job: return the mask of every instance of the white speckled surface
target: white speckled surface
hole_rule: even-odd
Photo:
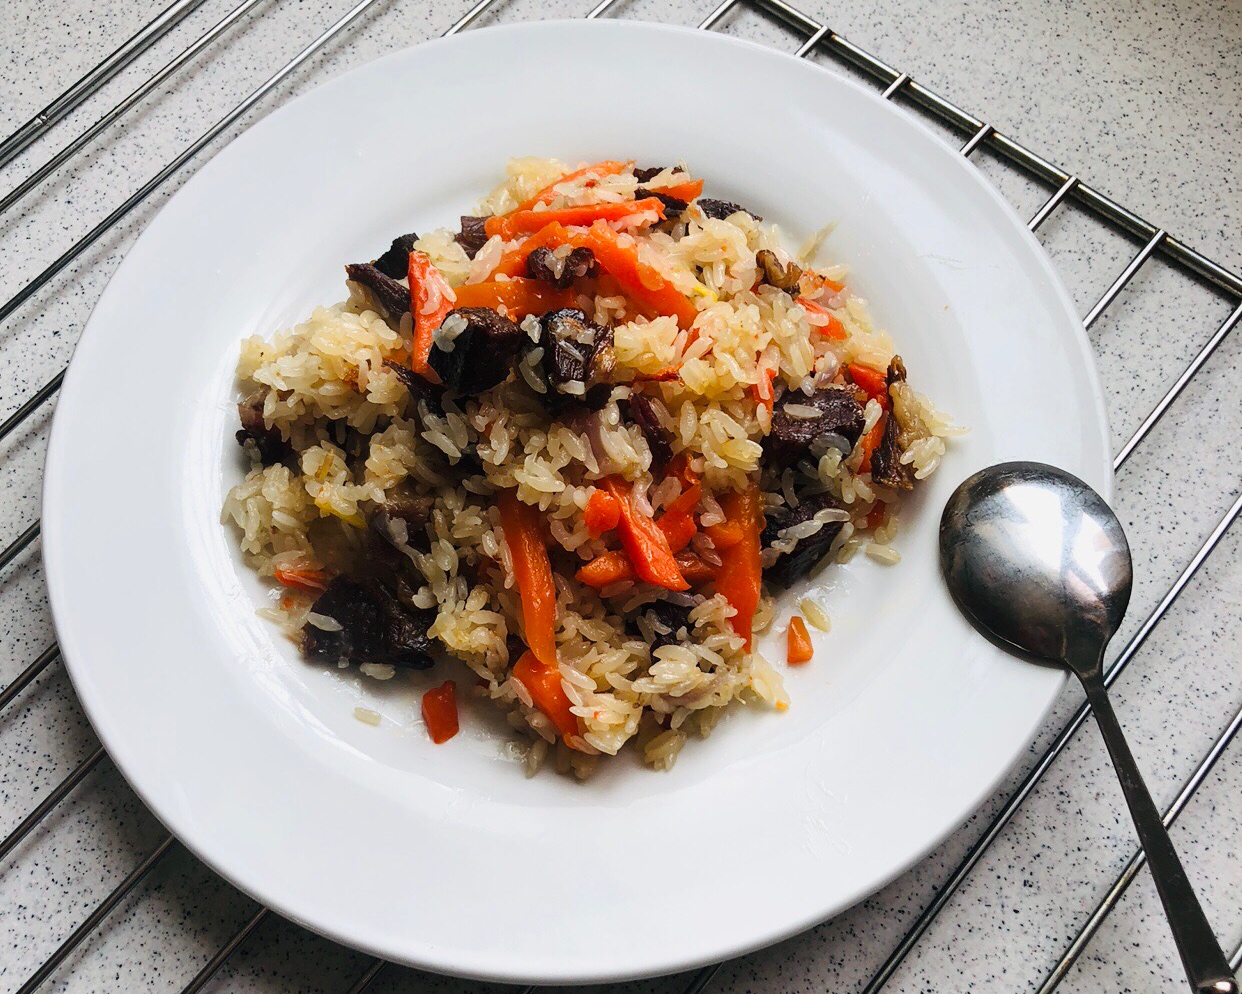
[[[1242,9],[1235,0],[996,4],[987,0],[803,0],[802,9],[1220,262],[1241,268]],[[1088,722],[886,988],[894,992],[1025,991],[1038,986],[1130,856],[1136,842],[1103,748]],[[349,0],[265,0],[248,19],[0,222],[0,296],[7,299],[349,6]],[[1147,642],[1115,689],[1118,710],[1151,787],[1166,805],[1242,703],[1242,533],[1234,529]],[[1234,334],[1119,474],[1117,506],[1135,548],[1137,585],[1123,637],[1133,633],[1235,498],[1240,486],[1235,440],[1242,429],[1242,350]],[[0,992],[14,991],[162,836],[162,830],[106,760],[0,867]],[[48,982],[49,991],[178,990],[257,908],[177,847]],[[1080,699],[1069,690],[1044,735],[983,811],[915,869],[860,906],[807,934],[724,966],[711,990],[763,994],[860,990]],[[1156,258],[1092,330],[1118,447],[1235,303]],[[153,0],[11,0],[0,17],[0,133],[7,134],[160,10]],[[0,326],[0,415],[6,415],[63,365],[96,298],[133,237],[178,183],[176,179]],[[54,665],[0,716],[0,835],[5,834],[96,745],[61,667]],[[1227,950],[1242,942],[1242,744],[1233,745],[1189,805],[1174,834]],[[1184,982],[1149,878],[1143,872],[1060,988],[1072,992],[1179,990]],[[346,991],[365,967],[366,958],[270,917],[211,983],[215,992]],[[343,41],[335,41],[260,106],[257,116],[333,73],[443,32],[469,4],[380,1]],[[1074,207],[1064,205],[1039,233],[1084,314],[1138,248]],[[13,678],[52,638],[36,545],[0,574],[0,686]],[[5,191],[231,8],[228,0],[206,0],[191,16],[0,177]],[[0,444],[0,543],[36,519],[48,411]],[[1026,216],[1051,192],[983,152],[974,160]],[[499,0],[481,23],[585,14],[594,2]],[[792,52],[801,38],[750,9],[737,9],[719,27]],[[715,5],[622,0],[617,14],[694,25]],[[371,990],[458,991],[477,986],[391,968]],[[626,985],[625,992],[680,992],[686,977]]]

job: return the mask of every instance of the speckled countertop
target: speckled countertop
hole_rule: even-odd
[[[942,0],[801,0],[801,9],[1234,271],[1242,268],[1242,9],[1235,0],[1108,0],[1095,4]],[[1136,848],[1132,829],[1100,740],[1089,722],[1062,754],[886,986],[890,992],[1018,992],[1038,988]],[[0,297],[7,299],[347,8],[352,0],[263,0],[219,41],[0,220]],[[1116,685],[1117,710],[1159,803],[1169,804],[1242,704],[1242,531],[1235,527],[1178,599]],[[1241,470],[1234,441],[1242,431],[1242,349],[1236,334],[1227,339],[1119,474],[1116,504],[1136,554],[1136,590],[1119,647],[1141,624],[1237,497]],[[0,992],[15,991],[164,835],[106,758],[0,865]],[[176,846],[48,980],[45,990],[110,991],[180,990],[258,907]],[[861,990],[1080,702],[1068,689],[1038,743],[981,812],[917,867],[853,910],[797,938],[726,964],[707,989],[725,994]],[[1118,449],[1237,303],[1156,257],[1091,329]],[[159,12],[157,0],[9,1],[0,17],[0,133],[7,134]],[[171,182],[0,325],[0,415],[6,416],[64,365],[95,300],[134,237],[183,178]],[[0,715],[0,837],[6,834],[97,745],[63,669],[55,662]],[[1242,940],[1242,744],[1234,742],[1189,803],[1173,834],[1227,952]],[[1185,984],[1150,879],[1142,872],[1064,980],[1063,992],[1179,991]],[[346,992],[370,959],[270,916],[224,964],[207,990]],[[262,103],[247,122],[344,69],[444,32],[469,4],[379,0],[344,38],[331,43]],[[1084,315],[1140,247],[1067,204],[1039,232]],[[184,21],[0,176],[6,192],[232,8],[231,0],[205,0]],[[36,542],[0,573],[0,685],[7,684],[53,640]],[[0,545],[38,518],[40,472],[51,410],[44,409],[0,445]],[[1051,193],[983,150],[973,159],[1026,217]],[[725,16],[717,28],[793,51],[802,38],[743,4]],[[498,0],[479,24],[588,13],[591,2]],[[711,5],[621,0],[612,15],[697,24]],[[370,990],[465,991],[481,986],[388,968]],[[682,992],[688,975],[623,986],[624,991]]]

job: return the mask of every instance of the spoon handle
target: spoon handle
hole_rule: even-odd
[[[1238,994],[1239,987],[1190,883],[1157,809],[1137,767],[1097,670],[1095,674],[1082,677],[1082,682],[1100,730],[1112,759],[1192,989],[1200,994]]]

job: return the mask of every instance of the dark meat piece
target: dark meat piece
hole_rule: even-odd
[[[863,409],[849,390],[836,387],[826,387],[809,398],[800,391],[787,391],[774,405],[770,431],[763,441],[764,458],[769,466],[781,470],[797,462],[806,455],[812,443],[823,435],[832,433],[842,436],[851,447],[858,441],[865,423]],[[785,409],[788,405],[800,405],[814,408],[821,412],[817,418],[796,418],[788,414]]]
[[[409,256],[419,235],[412,232],[407,234],[398,236],[391,244],[390,248],[372,263],[381,273],[394,279],[399,280],[408,277]]]
[[[791,552],[781,554],[773,565],[764,570],[763,577],[765,581],[786,587],[812,571],[828,552],[831,545],[843,527],[844,522],[835,521],[826,523],[813,535],[798,542]],[[841,505],[828,493],[804,497],[796,508],[781,506],[768,509],[760,543],[767,549],[776,541],[780,531],[810,520],[819,512],[830,508],[839,510]]]
[[[576,401],[598,408],[605,402],[610,391],[609,378],[615,366],[612,328],[602,328],[589,320],[582,310],[570,308],[564,308],[546,313],[541,319],[540,345],[544,350],[540,371],[549,390],[542,399],[548,412],[556,413]],[[567,392],[565,388],[570,383],[582,384],[582,392]]]
[[[659,199],[665,210],[665,220],[669,221],[678,220],[688,206],[688,202],[675,197],[669,196],[658,191],[639,187],[635,192],[636,198],[645,197]]]
[[[633,173],[638,182],[643,183],[647,182],[663,171],[665,167],[660,166],[654,167],[642,167],[633,169]]]
[[[651,400],[642,394],[631,394],[627,405],[629,417],[637,424],[648,443],[654,462],[660,466],[666,465],[673,457],[672,445],[673,439],[671,434],[663,425],[656,414]]]
[[[389,359],[385,359],[384,364],[395,373],[406,387],[416,404],[420,399],[426,402],[430,413],[441,416],[444,414],[442,403],[443,386],[431,383],[408,367]]]
[[[352,264],[346,266],[347,278],[363,288],[372,307],[394,327],[398,325],[403,314],[410,310],[410,293],[409,289],[370,263]]]
[[[444,321],[457,317],[466,319],[466,326],[446,347],[433,343],[427,362],[440,378],[445,388],[469,396],[477,395],[503,382],[514,368],[520,348],[526,337],[519,326],[493,309],[484,307],[471,307],[452,310]]]
[[[461,229],[454,239],[462,246],[469,258],[473,259],[486,243],[488,239],[485,229],[486,217],[466,216],[461,216]]]
[[[426,526],[430,520],[434,500],[431,496],[418,494],[413,488],[405,484],[400,484],[388,493],[384,504],[371,518],[370,525],[377,535],[395,548],[397,547],[393,534],[393,522],[400,521],[405,524],[407,545],[417,550],[425,552],[430,551],[430,541]]]
[[[774,286],[795,298],[800,294],[799,284],[802,274],[802,269],[792,262],[781,264],[775,253],[767,249],[761,249],[756,254],[756,262],[760,271],[760,282]]]
[[[699,208],[706,217],[718,219],[724,219],[735,213],[742,211],[748,214],[756,221],[763,221],[761,217],[735,203],[722,200],[706,198],[699,198],[696,202]]]
[[[653,655],[661,647],[689,640],[694,627],[690,620],[690,608],[667,601],[657,601],[649,607],[645,613],[655,630],[650,647]]]
[[[253,442],[263,465],[274,465],[293,453],[292,447],[283,437],[278,427],[267,427],[263,416],[261,403],[242,402],[238,404],[238,410],[241,428],[235,435],[239,444],[245,447],[247,442]]]
[[[900,458],[903,452],[901,444],[901,427],[890,409],[885,415],[885,423],[880,442],[871,457],[871,474],[874,482],[896,489],[913,490],[915,482],[913,466],[901,462]],[[887,373],[887,384],[890,390],[894,384],[906,381],[906,371],[901,356],[895,356],[890,363]]]
[[[313,612],[333,618],[342,626],[341,631],[325,631],[308,624],[302,631],[302,650],[310,657],[334,662],[344,658],[357,663],[383,663],[417,669],[428,669],[435,663],[431,655],[433,642],[426,632],[437,616],[435,611],[413,611],[403,605],[392,592],[375,580],[357,580],[344,575],[333,579],[313,605]]]
[[[541,247],[532,251],[527,258],[527,273],[529,277],[547,282],[559,289],[567,289],[576,279],[591,278],[599,275],[599,265],[591,249],[584,247],[575,248],[564,259],[558,259],[551,250],[545,247]]]

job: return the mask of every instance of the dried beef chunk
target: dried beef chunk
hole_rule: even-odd
[[[735,203],[722,200],[700,197],[696,202],[699,208],[706,217],[718,219],[724,219],[737,212],[745,212],[758,222],[762,221],[762,217]]]
[[[880,442],[871,457],[871,474],[874,482],[896,489],[912,491],[916,482],[912,465],[902,463],[901,428],[891,409],[887,414]],[[893,356],[887,372],[887,384],[890,390],[894,384],[906,381],[906,371],[901,356]]]
[[[410,310],[410,292],[408,288],[384,273],[371,263],[363,264],[350,264],[345,267],[348,279],[363,288],[371,305],[394,327],[398,325],[403,314]]]
[[[688,202],[665,194],[655,190],[640,187],[635,190],[635,198],[654,198],[660,201],[664,208],[666,221],[678,220],[688,206]]]
[[[606,401],[609,390],[607,379],[615,365],[611,328],[602,328],[589,319],[583,311],[575,308],[563,308],[545,313],[540,321],[541,333],[539,344],[544,350],[539,371],[549,389],[542,397],[545,408],[554,414],[577,401],[596,408]]]
[[[638,167],[633,169],[633,174],[639,183],[644,183],[649,181],[665,169],[667,167],[659,166],[654,167]]]
[[[400,484],[388,492],[385,502],[370,520],[371,529],[391,547],[400,548],[398,537],[404,533],[404,544],[419,551],[430,552],[430,538],[427,531],[427,525],[430,520],[434,500],[431,496],[419,494],[411,487],[405,484]]]
[[[384,365],[393,371],[406,387],[415,403],[421,400],[426,402],[430,413],[441,416],[444,414],[443,405],[443,386],[431,383],[409,367],[385,358]]]
[[[767,249],[761,249],[756,254],[756,263],[759,269],[760,282],[774,286],[795,298],[800,294],[799,283],[803,270],[791,261],[783,264],[774,252]]]
[[[237,443],[245,447],[248,441],[253,443],[263,465],[272,465],[281,461],[293,453],[292,447],[283,437],[279,429],[274,426],[268,428],[263,417],[261,404],[243,402],[238,404],[238,410],[241,428],[236,434]]]
[[[545,281],[560,289],[567,289],[576,279],[593,278],[599,274],[599,265],[592,250],[586,247],[574,248],[565,258],[557,258],[553,251],[545,247],[538,247],[527,256],[527,275],[531,278]]]
[[[383,274],[396,280],[408,277],[409,261],[409,256],[419,235],[412,232],[407,234],[401,235],[394,239],[389,249],[374,261],[373,265]]]
[[[807,455],[813,441],[827,434],[835,434],[843,437],[851,448],[859,439],[865,423],[863,409],[850,390],[829,386],[808,397],[800,391],[786,391],[774,405],[770,431],[762,442],[765,461],[770,467],[781,470],[797,462]],[[798,418],[787,413],[786,408],[792,405],[811,407],[821,412],[816,418]]]
[[[415,611],[404,606],[393,593],[375,579],[359,580],[344,575],[334,578],[313,605],[313,612],[335,619],[341,626],[340,631],[326,631],[308,624],[302,631],[302,649],[307,656],[328,661],[337,661],[343,658],[356,663],[382,663],[417,669],[427,669],[433,665],[433,643],[427,632],[436,617],[436,611]]]
[[[673,457],[672,445],[673,439],[671,434],[660,421],[656,413],[651,399],[641,394],[635,393],[630,396],[627,405],[627,412],[630,418],[640,429],[650,448],[654,461],[660,466],[666,465]]]
[[[460,232],[453,237],[461,245],[469,258],[473,259],[489,239],[485,229],[486,217],[478,216],[460,216],[461,227]]]
[[[766,581],[786,587],[810,573],[827,554],[832,543],[840,532],[844,522],[826,522],[815,534],[796,543],[792,551],[781,554],[773,565],[764,570],[763,576]],[[761,536],[761,546],[768,549],[776,541],[781,531],[810,520],[819,512],[829,509],[841,509],[840,503],[828,493],[804,497],[797,507],[780,506],[767,509],[764,529]]]
[[[449,341],[434,342],[428,357],[428,363],[440,378],[445,388],[467,396],[477,395],[503,382],[513,370],[523,341],[527,340],[519,326],[493,309],[484,307],[469,307],[453,310],[444,319],[446,323],[457,317],[465,320],[465,327]]]
[[[602,388],[603,404],[610,392],[610,387],[617,362],[614,344],[615,340],[614,330],[611,326],[597,327],[592,354],[588,363],[588,396],[592,393],[600,394]]]
[[[650,646],[653,656],[657,649],[684,641],[688,641],[693,631],[689,607],[662,600],[654,603],[645,612],[655,631]]]

